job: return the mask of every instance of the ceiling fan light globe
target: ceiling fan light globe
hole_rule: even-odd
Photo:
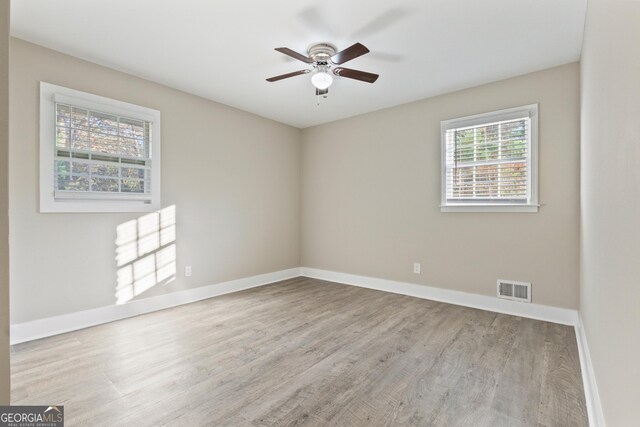
[[[332,76],[326,72],[321,71],[316,73],[311,77],[311,81],[313,85],[317,88],[322,90],[328,88],[332,84],[333,80]]]

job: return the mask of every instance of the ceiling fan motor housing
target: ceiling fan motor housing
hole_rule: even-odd
[[[319,65],[329,65],[330,58],[336,54],[337,50],[333,45],[326,43],[319,43],[311,46],[308,50],[308,56],[312,59]]]

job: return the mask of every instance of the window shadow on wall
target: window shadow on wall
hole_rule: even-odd
[[[116,304],[123,304],[129,301],[155,286],[169,283],[176,278],[176,206],[172,205],[161,210],[121,224],[117,226],[116,246],[117,284],[115,292]]]

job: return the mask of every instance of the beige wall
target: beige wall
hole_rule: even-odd
[[[42,214],[38,212],[39,80],[161,110],[162,116],[162,207],[175,205],[177,212],[177,279],[168,285],[157,286],[142,296],[155,295],[299,266],[299,130],[166,87],[12,38],[10,86],[11,95],[10,174],[11,254],[11,321],[15,323],[114,304],[116,280],[115,249],[116,226],[141,214]],[[192,265],[193,277],[183,277],[184,265]]]
[[[640,419],[640,331],[640,199],[640,129],[638,122],[640,115],[640,25],[640,2],[590,0],[588,9],[581,65],[582,124],[581,163],[581,275],[580,308],[607,426],[637,426]]]
[[[8,171],[9,125],[9,25],[10,15],[9,10],[10,0],[0,0],[0,405],[9,405],[10,383],[9,334],[9,254],[8,237],[9,231],[8,204]]]
[[[494,296],[497,278],[533,282],[532,298],[535,303],[571,308],[578,307],[579,111],[579,66],[575,63],[535,73],[303,130],[302,175],[302,262],[305,266],[421,284]],[[440,213],[440,120],[453,118],[539,102],[540,208],[538,213]],[[422,264],[422,274],[416,276],[412,271],[414,261]]]

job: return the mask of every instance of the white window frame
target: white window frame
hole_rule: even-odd
[[[538,103],[523,106],[441,121],[441,203],[440,208],[441,212],[537,212],[539,207],[538,200]],[[481,125],[501,121],[516,119],[530,117],[530,133],[527,162],[528,182],[528,197],[526,203],[507,203],[498,201],[481,203],[455,203],[447,200],[446,158],[447,154],[446,136],[447,130],[451,129]]]
[[[160,170],[161,158],[160,111],[80,91],[40,81],[40,213],[67,212],[152,212],[160,209]],[[67,192],[56,195],[54,162],[55,154],[55,102],[60,102],[83,108],[151,122],[151,195],[106,193],[98,195],[87,192]]]

